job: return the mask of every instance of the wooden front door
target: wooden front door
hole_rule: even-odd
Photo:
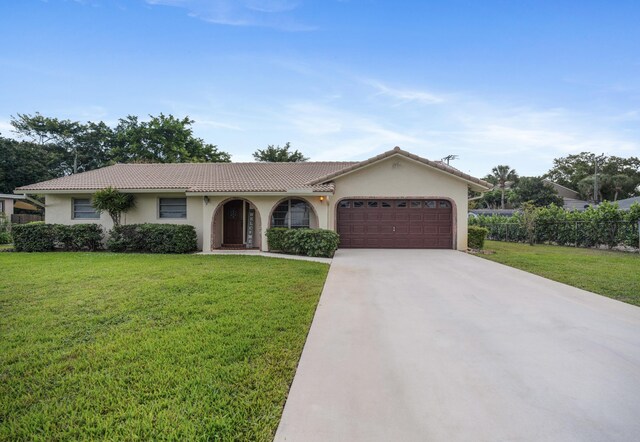
[[[223,227],[224,231],[223,238],[223,244],[238,245],[243,244],[243,206],[244,202],[241,200],[233,200],[224,204],[224,218]]]

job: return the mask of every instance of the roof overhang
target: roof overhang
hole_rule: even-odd
[[[212,192],[208,191],[198,192],[186,192],[186,196],[290,196],[294,195],[309,196],[329,196],[333,195],[333,192],[325,191],[311,191],[307,190],[303,191],[298,191],[291,190],[283,192],[220,192]]]

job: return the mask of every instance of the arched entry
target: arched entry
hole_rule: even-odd
[[[219,204],[213,214],[211,227],[212,231],[211,240],[211,249],[224,248],[242,249],[247,248],[261,248],[261,243],[262,231],[260,215],[255,205],[249,200],[242,198],[229,198]]]

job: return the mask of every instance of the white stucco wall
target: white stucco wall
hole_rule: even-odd
[[[455,249],[466,250],[467,244],[468,185],[463,181],[443,172],[412,160],[400,155],[395,155],[346,175],[335,179],[335,193],[330,199],[330,208],[327,221],[328,228],[335,229],[337,204],[341,199],[354,197],[359,198],[395,197],[406,198],[443,198],[451,200],[454,204],[454,227],[456,234],[454,238]]]
[[[0,198],[0,201],[4,202],[0,205],[0,206],[4,206],[1,209],[3,213],[9,217],[13,214],[14,199],[4,198]]]
[[[184,194],[167,193],[157,194],[144,193],[146,194],[135,194],[136,207],[122,216],[122,224],[153,223],[176,224],[189,224],[195,227],[198,239],[198,247],[202,250],[203,240],[202,220],[203,202],[203,197],[187,197],[187,219],[159,218],[159,198],[164,197],[171,198],[184,197]],[[111,218],[107,213],[102,213],[99,219],[73,219],[73,213],[72,202],[73,198],[90,198],[92,194],[46,194],[45,199],[45,223],[68,224],[99,223],[107,230],[111,229],[113,225]]]

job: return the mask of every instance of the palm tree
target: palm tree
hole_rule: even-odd
[[[508,165],[498,165],[492,169],[492,173],[489,176],[493,184],[498,186],[501,191],[501,209],[504,209],[505,197],[505,192],[506,188],[512,184],[518,177],[517,172]]]

